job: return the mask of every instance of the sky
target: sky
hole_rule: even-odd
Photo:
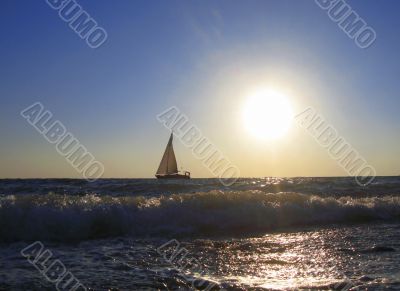
[[[376,41],[368,49],[360,49],[316,3],[310,0],[210,1],[98,1],[78,0],[81,6],[107,33],[108,37],[103,46],[91,49],[45,1],[26,1],[4,0],[0,2],[0,137],[0,178],[81,178],[80,174],[19,113],[34,102],[41,102],[105,167],[104,177],[127,178],[153,178],[171,133],[155,117],[171,106],[177,106],[228,159],[240,169],[241,177],[283,176],[345,176],[346,172],[310,134],[294,123],[283,137],[275,140],[261,140],[251,135],[243,126],[242,109],[250,93],[263,88],[275,88],[286,95],[296,113],[313,106],[375,169],[378,175],[400,175],[400,83],[398,79],[400,68],[399,1],[357,0],[347,2],[377,33]],[[212,173],[177,138],[174,145],[179,166],[191,171],[193,177],[213,177]]]

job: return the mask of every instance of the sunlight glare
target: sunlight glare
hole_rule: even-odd
[[[261,90],[247,98],[243,112],[243,118],[244,124],[249,133],[260,139],[276,139],[285,135],[290,127],[293,117],[292,107],[287,97],[283,94],[279,92],[270,90]]]

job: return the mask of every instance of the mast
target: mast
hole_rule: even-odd
[[[156,174],[159,175],[165,175],[174,174],[178,173],[178,168],[175,155],[173,148],[173,134],[172,132],[164,153],[158,169]]]

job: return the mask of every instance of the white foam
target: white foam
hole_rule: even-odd
[[[295,193],[282,193],[268,194],[258,191],[234,191],[230,192],[212,191],[199,193],[181,194],[151,198],[126,196],[122,197],[102,196],[94,194],[82,196],[74,196],[50,194],[46,195],[9,195],[0,197],[0,241],[33,240],[55,240],[64,241],[129,235],[136,237],[146,236],[213,235],[243,235],[259,232],[275,231],[289,227],[322,226],[334,223],[353,223],[375,221],[392,221],[400,219],[400,197],[385,196],[364,198],[344,197],[339,198],[314,196]]]

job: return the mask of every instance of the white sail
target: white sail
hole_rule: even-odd
[[[173,135],[172,132],[166,148],[163,156],[156,174],[159,175],[163,175],[174,174],[178,173],[178,169],[172,143],[173,139]]]

